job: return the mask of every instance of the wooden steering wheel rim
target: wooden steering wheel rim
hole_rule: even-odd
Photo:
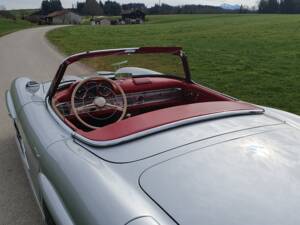
[[[73,112],[75,116],[79,121],[81,123],[87,127],[94,130],[94,129],[98,129],[101,127],[96,127],[89,124],[82,119],[81,118],[78,113],[75,106],[75,97],[77,92],[81,86],[90,81],[105,81],[111,84],[112,86],[117,88],[121,94],[123,99],[123,107],[122,114],[116,123],[124,119],[126,115],[127,109],[128,103],[127,105],[127,100],[126,95],[124,91],[121,86],[112,80],[104,77],[91,77],[87,79],[85,79],[77,84],[72,93],[71,100],[71,107]]]

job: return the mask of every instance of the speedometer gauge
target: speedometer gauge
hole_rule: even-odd
[[[100,85],[98,89],[98,93],[102,96],[105,97],[107,97],[113,93],[110,87],[108,87],[105,85]]]
[[[88,90],[84,87],[81,87],[77,92],[75,97],[78,99],[83,99],[84,98],[87,91]]]

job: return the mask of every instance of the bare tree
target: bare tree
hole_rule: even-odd
[[[0,11],[6,10],[6,7],[4,5],[0,5]]]

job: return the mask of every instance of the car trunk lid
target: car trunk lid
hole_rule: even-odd
[[[300,207],[300,131],[287,125],[280,125],[278,129],[225,142],[204,148],[200,148],[151,167],[140,176],[140,186],[153,200],[181,225],[198,225],[202,224],[209,225],[255,225],[259,224],[270,225],[282,224],[289,225],[300,224],[300,217],[298,211]]]

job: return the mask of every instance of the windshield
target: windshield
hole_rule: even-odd
[[[61,83],[67,80],[81,80],[79,79],[99,76],[105,76],[109,78],[116,79],[127,77],[148,76],[170,76],[185,80],[189,82],[191,81],[191,76],[186,56],[180,47],[142,47],[140,48],[110,49],[79,53],[66,58],[64,62],[60,66],[50,86],[47,96],[50,101],[58,89]],[[72,75],[71,79],[68,75]]]
[[[66,69],[65,75],[69,75],[82,77],[99,76],[105,76],[117,78],[143,76],[157,76],[161,75],[163,76],[167,75],[171,76],[175,76],[179,78],[185,78],[185,76],[181,58],[179,56],[170,54],[163,53],[147,54],[140,54],[136,53],[134,54],[115,54],[111,55],[92,58],[82,59],[71,65]]]

